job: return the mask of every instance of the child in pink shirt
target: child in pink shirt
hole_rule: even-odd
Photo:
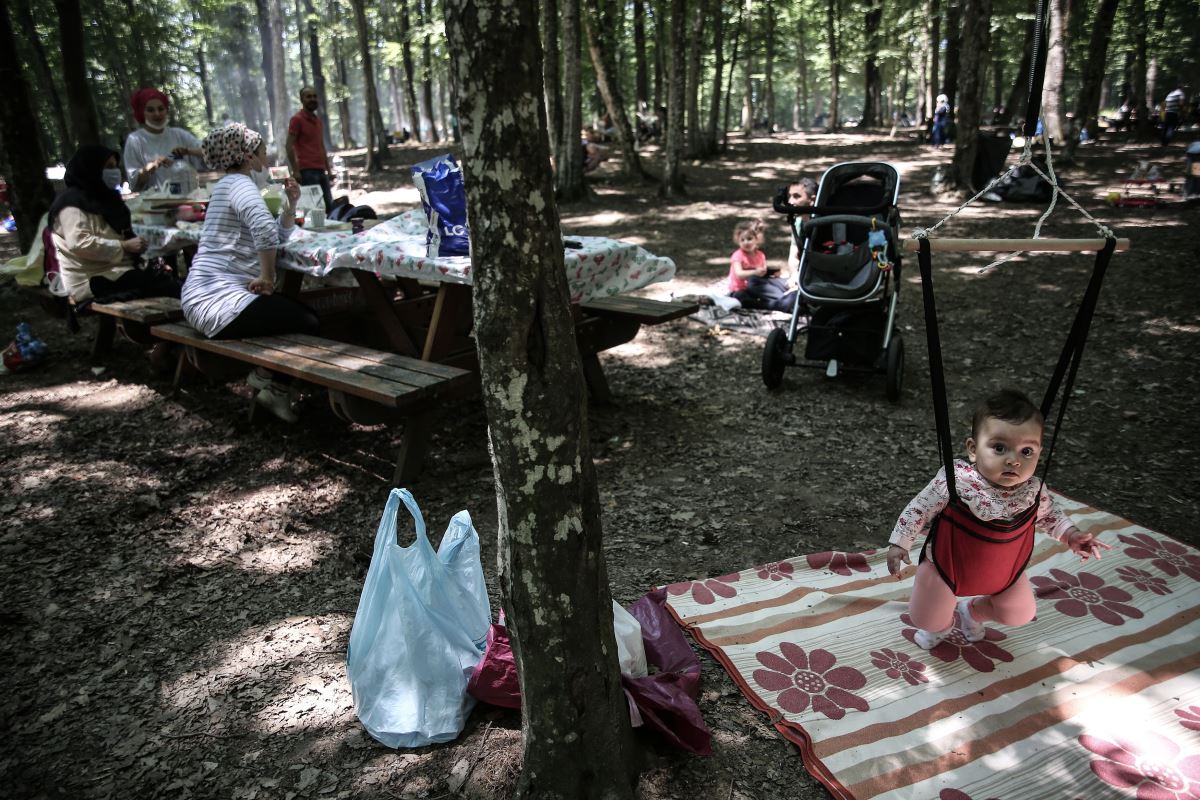
[[[729,293],[733,294],[747,288],[749,278],[765,276],[767,272],[765,255],[759,248],[761,238],[755,222],[743,221],[736,224],[733,234],[733,242],[738,248],[731,254],[729,276]]]

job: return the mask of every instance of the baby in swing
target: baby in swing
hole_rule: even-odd
[[[930,533],[920,556],[908,612],[917,629],[914,640],[922,649],[931,650],[956,628],[971,642],[984,639],[986,621],[1017,627],[1034,619],[1036,603],[1025,569],[1032,553],[1035,527],[1064,543],[1084,561],[1101,557],[1101,550],[1112,548],[1076,528],[1034,475],[1041,453],[1044,420],[1038,408],[1022,393],[1007,388],[981,401],[975,408],[971,435],[966,442],[968,461],[956,460],[948,482],[945,466],[902,512],[891,536],[886,566],[896,576],[902,563],[911,564],[909,552],[920,535]]]

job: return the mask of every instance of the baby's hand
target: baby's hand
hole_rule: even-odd
[[[1081,557],[1081,561],[1086,561],[1090,558],[1101,559],[1101,549],[1112,549],[1111,546],[1098,540],[1093,533],[1085,533],[1075,529],[1068,537],[1067,542],[1070,549]]]
[[[897,576],[901,569],[901,563],[911,565],[908,550],[896,545],[891,545],[888,551],[887,558],[887,565],[889,573]]]

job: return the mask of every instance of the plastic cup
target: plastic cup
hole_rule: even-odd
[[[319,229],[324,227],[325,223],[325,213],[324,209],[314,209],[307,211],[306,222],[306,227],[313,229]]]
[[[267,195],[264,199],[268,209],[272,216],[278,216],[282,205],[282,197],[277,195]]]

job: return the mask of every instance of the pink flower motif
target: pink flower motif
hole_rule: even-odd
[[[1179,758],[1180,748],[1174,741],[1153,732],[1142,732],[1136,740],[1118,737],[1112,742],[1085,734],[1079,737],[1080,743],[1088,750],[1103,758],[1090,761],[1091,770],[1104,782],[1121,789],[1137,788],[1136,800],[1200,800],[1200,754]]]
[[[794,566],[789,562],[786,561],[782,562],[772,562],[757,567],[757,573],[758,577],[765,580],[769,579],[773,581],[777,581],[785,579],[791,580],[794,572]]]
[[[806,555],[806,559],[810,567],[814,569],[828,569],[836,574],[844,576],[851,576],[852,572],[870,572],[870,568],[867,563],[866,555],[875,552],[872,550],[865,553],[824,552]]]
[[[873,665],[882,670],[891,678],[895,679],[903,677],[910,685],[929,682],[924,672],[926,668],[924,663],[912,659],[908,654],[884,648],[870,653]]]
[[[995,661],[1013,662],[1014,656],[995,643],[1008,637],[993,627],[985,627],[985,638],[976,642],[969,642],[956,627],[946,634],[941,642],[928,652],[945,663],[951,663],[961,657],[968,665],[980,672],[992,672],[995,668]],[[907,627],[902,630],[902,636],[911,643],[915,644],[914,637],[917,630],[908,614],[904,612],[900,619]]]
[[[1200,582],[1200,555],[1189,554],[1187,547],[1170,539],[1158,540],[1144,533],[1119,535],[1119,540],[1131,546],[1125,550],[1125,554],[1133,558],[1150,560],[1153,565],[1170,577],[1175,577],[1182,573]]]
[[[1164,578],[1144,570],[1130,566],[1122,566],[1117,568],[1117,574],[1124,580],[1131,583],[1140,590],[1151,592],[1158,595],[1164,595],[1172,593]]]
[[[1143,613],[1135,607],[1126,604],[1133,596],[1116,586],[1106,586],[1103,579],[1089,572],[1081,572],[1075,575],[1056,569],[1051,569],[1051,577],[1035,576],[1031,578],[1037,598],[1056,600],[1055,608],[1065,615],[1078,618],[1086,616],[1089,612],[1099,620],[1111,625],[1123,625],[1125,621],[1121,615],[1136,619],[1143,618]]]
[[[1174,712],[1180,719],[1180,724],[1189,730],[1200,731],[1200,706],[1193,705],[1186,709],[1178,709]]]
[[[738,572],[700,581],[675,583],[667,587],[668,593],[676,596],[685,594],[690,591],[694,601],[699,604],[706,605],[716,602],[716,595],[726,599],[734,597],[738,591],[727,584],[737,582],[740,578]]]
[[[843,719],[847,708],[865,712],[869,707],[867,701],[847,690],[860,689],[867,684],[865,676],[856,669],[849,667],[835,667],[837,657],[823,649],[814,649],[809,655],[795,643],[784,642],[779,645],[782,657],[771,651],[762,651],[755,654],[758,661],[768,669],[754,670],[753,678],[764,690],[778,692],[775,703],[784,710],[796,714],[804,712],[811,703],[813,711],[835,720]]]

